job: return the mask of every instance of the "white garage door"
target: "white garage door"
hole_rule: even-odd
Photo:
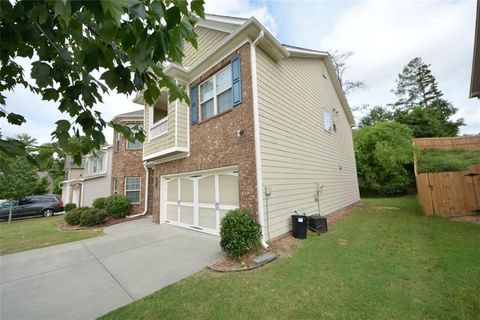
[[[163,198],[162,210],[161,214],[165,214],[163,219],[165,222],[217,235],[219,234],[220,221],[228,211],[239,207],[238,172],[234,169],[228,169],[219,171],[204,173],[189,173],[188,175],[164,177],[163,181],[163,186],[165,190]]]

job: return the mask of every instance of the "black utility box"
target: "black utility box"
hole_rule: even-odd
[[[307,234],[308,221],[308,217],[306,215],[302,215],[294,214],[296,215],[291,215],[292,221],[293,236],[296,238],[301,239],[305,239]]]
[[[317,214],[309,216],[308,221],[309,227],[320,233],[326,233],[328,230],[327,222],[327,218],[320,215],[320,214]]]

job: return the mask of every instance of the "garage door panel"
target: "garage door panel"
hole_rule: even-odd
[[[180,222],[191,225],[195,224],[194,223],[194,208],[189,206],[180,206]]]
[[[220,204],[231,205],[238,205],[239,201],[238,177],[239,176],[227,175],[219,175],[219,198],[220,196],[219,202]]]
[[[180,197],[180,201],[185,202],[193,202],[194,200],[194,187],[193,180],[184,178],[180,179],[180,188],[181,192]]]
[[[178,179],[172,179],[168,181],[167,182],[167,201],[172,201],[176,202],[178,199]]]
[[[214,203],[215,201],[215,176],[211,175],[213,176],[210,176],[199,179],[198,184],[198,201],[201,203]]]
[[[167,205],[167,220],[174,221],[178,221],[178,206],[176,205]]]
[[[199,226],[203,228],[207,228],[215,230],[217,228],[216,219],[216,209],[204,208],[199,208]]]

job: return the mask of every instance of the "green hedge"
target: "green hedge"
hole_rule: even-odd
[[[106,205],[106,202],[107,198],[105,197],[99,197],[101,198],[96,198],[93,202],[93,207],[99,209],[105,209]]]
[[[480,164],[480,150],[465,150],[453,149],[451,150],[435,149],[416,150],[417,162],[417,173],[425,173],[446,172],[463,171],[468,170],[471,165]]]
[[[107,212],[103,209],[91,208],[88,209],[83,211],[80,216],[80,225],[83,226],[93,226],[103,224],[108,216]]]
[[[226,216],[222,219],[220,232],[221,238],[220,244],[222,249],[226,254],[228,256],[237,259],[241,259],[246,255],[253,252],[258,249],[260,243],[261,231],[260,225],[252,215],[250,209],[234,209],[236,210],[229,211]]]
[[[67,212],[68,212],[76,208],[77,207],[75,203],[66,203],[64,207],[64,211]]]
[[[89,209],[88,207],[79,207],[81,208],[76,208],[69,211],[65,216],[65,220],[68,224],[73,225],[78,225],[80,224],[80,220],[81,214],[85,211]]]
[[[109,215],[113,216],[115,218],[122,218],[128,215],[128,211],[130,203],[130,199],[123,195],[115,195],[107,198],[106,197],[105,204],[105,209]]]

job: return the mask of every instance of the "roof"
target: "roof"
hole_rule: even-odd
[[[477,6],[476,25],[475,29],[474,48],[473,54],[472,71],[471,80],[470,95],[470,99],[475,97],[480,99],[480,0],[477,0]]]
[[[140,109],[135,111],[119,114],[117,115],[110,121],[115,122],[116,122],[122,119],[143,119],[144,115],[144,109]]]

